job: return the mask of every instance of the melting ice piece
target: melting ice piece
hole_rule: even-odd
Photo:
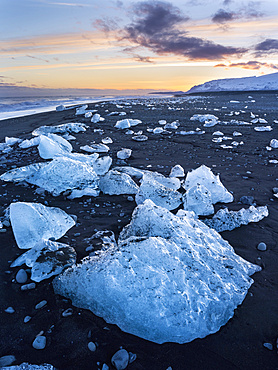
[[[60,209],[55,207],[47,207],[39,203],[15,202],[17,203],[11,203],[10,208],[10,219],[12,228],[17,244],[20,249],[29,249],[34,247],[36,243],[42,240],[51,238],[58,239],[62,237],[69,229],[75,225],[75,221],[67,213]]]
[[[116,324],[124,331],[157,343],[172,342],[184,343],[216,332],[234,315],[234,310],[244,299],[253,281],[249,276],[260,270],[259,266],[253,265],[234,253],[233,248],[214,230],[209,228],[200,221],[191,217],[179,218],[164,208],[156,206],[151,200],[146,200],[143,204],[137,207],[133,213],[131,222],[120,234],[118,251],[113,248],[98,256],[83,259],[82,263],[66,270],[53,281],[55,292],[71,299],[74,305],[91,310],[95,314],[102,317],[109,323]]]
[[[82,123],[65,123],[67,124],[63,124],[55,126],[42,126],[36,129],[32,132],[32,135],[36,136],[43,135],[50,133],[72,133],[85,132],[87,127],[89,127]]]
[[[80,149],[84,150],[84,151],[93,153],[94,152],[102,153],[106,153],[111,149],[108,146],[102,143],[98,143],[100,144],[94,144],[82,146],[81,145]]]
[[[32,176],[37,172],[48,163],[36,163],[30,165],[17,168],[10,170],[0,176],[0,179],[4,181],[12,181],[16,182],[19,181],[24,181],[24,180],[28,182],[28,178]]]
[[[156,180],[155,177],[145,173],[143,177],[141,185],[138,192],[135,197],[135,202],[136,200],[137,205],[143,203],[146,199],[150,199],[156,204],[170,210],[176,209],[182,202],[182,197],[180,193],[163,185]]]
[[[274,129],[270,126],[261,126],[259,127],[254,127],[254,130],[258,132],[272,131]]]
[[[72,151],[72,146],[67,140],[63,138],[58,135],[49,133],[51,134],[44,135],[40,135],[40,142],[38,146],[39,153],[41,158],[46,159],[50,159],[54,158],[57,154],[63,155],[64,153],[68,153]]]
[[[233,201],[233,196],[223,185],[220,180],[219,175],[214,175],[210,168],[204,165],[202,165],[196,169],[188,172],[185,180],[184,187],[187,191],[191,187],[195,185],[203,185],[210,191],[212,199],[213,204],[220,202],[228,203]]]
[[[57,157],[48,163],[26,179],[27,182],[38,186],[50,192],[52,195],[57,196],[67,190],[76,189],[74,188],[82,189],[86,187],[97,188],[98,186],[98,177],[91,166],[82,162],[63,157]]]
[[[177,190],[181,187],[181,183],[179,179],[175,177],[166,177],[162,174],[161,173],[144,170],[144,174],[147,174],[149,178],[151,178],[155,180],[160,184],[164,186],[173,190]]]
[[[184,205],[184,209],[188,211],[193,211],[198,215],[207,216],[205,215],[210,215],[214,213],[214,208],[212,203],[211,194],[207,188],[205,186],[201,185],[195,185],[187,190],[183,197]]]
[[[246,225],[251,222],[257,222],[268,216],[268,210],[266,206],[258,207],[251,206],[247,209],[242,208],[242,209],[238,211],[229,211],[226,207],[225,209],[221,209],[210,219],[203,220],[204,223],[218,232],[220,232],[228,230],[232,230],[242,225]]]
[[[180,177],[184,177],[185,175],[184,170],[182,166],[177,164],[173,167],[172,167],[169,177],[175,177],[179,178]]]
[[[55,368],[51,365],[49,364],[35,365],[24,362],[25,363],[23,363],[19,365],[15,365],[7,367],[1,368],[4,370],[55,370]]]
[[[142,121],[138,119],[122,119],[124,120],[117,121],[117,122],[114,127],[119,129],[123,129],[130,128],[128,127],[139,125],[137,124],[142,123]]]
[[[211,114],[199,115],[201,114],[195,114],[189,119],[192,120],[198,120],[200,122],[204,122],[204,127],[212,127],[219,123],[219,118]]]
[[[121,166],[119,167],[115,167],[114,170],[121,172],[127,173],[129,176],[133,177],[138,180],[140,180],[143,176],[145,171],[143,170],[128,166]]]
[[[148,140],[148,136],[140,134],[141,135],[138,135],[132,136],[132,140],[141,142],[142,141],[146,141]]]
[[[34,247],[17,258],[11,265],[11,267],[16,267],[25,264],[29,267],[31,267],[31,279],[36,282],[39,282],[61,273],[66,267],[70,267],[76,263],[76,253],[74,249],[68,245],[56,242],[49,240],[40,240]]]
[[[30,148],[30,147],[39,145],[40,141],[40,137],[35,137],[35,138],[23,140],[19,145],[20,148],[25,149]]]
[[[127,148],[125,148],[121,149],[121,150],[117,152],[117,158],[124,160],[127,159],[131,156],[132,152],[132,150]]]
[[[76,115],[82,115],[86,113],[86,110],[88,107],[87,103],[86,105],[82,105],[81,107],[76,108]]]
[[[14,144],[22,142],[22,139],[13,137],[5,137],[5,143],[10,146],[13,146]]]
[[[80,198],[84,196],[90,196],[97,197],[99,195],[100,191],[95,189],[93,189],[89,187],[88,187],[81,190],[77,189],[73,189],[71,193],[67,198],[69,199],[73,199]]]
[[[99,185],[100,190],[105,194],[113,195],[130,194],[135,194],[138,192],[139,188],[138,186],[132,179],[128,174],[119,172],[115,170],[110,170],[104,176],[100,178]]]
[[[276,139],[272,139],[270,142],[270,147],[275,149],[278,148],[278,140]]]

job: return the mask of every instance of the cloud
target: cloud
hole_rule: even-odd
[[[219,24],[225,23],[229,21],[231,21],[235,19],[236,17],[235,13],[231,12],[232,11],[227,11],[223,9],[220,9],[213,15],[212,20],[215,23],[221,23]]]
[[[135,60],[140,62],[149,63],[154,63],[154,61],[150,59],[152,58],[149,57],[141,56],[137,54],[135,54],[134,57]]]
[[[37,57],[30,55],[26,55],[26,57],[34,59],[43,61],[47,63],[49,63],[49,60],[43,58]]]
[[[160,1],[144,2],[136,3],[132,10],[135,17],[130,25],[125,27],[122,38],[138,46],[147,48],[160,55],[169,54],[173,54],[186,57],[192,59],[208,59],[212,60],[217,59],[222,59],[226,56],[245,53],[246,49],[234,47],[224,46],[205,39],[189,36],[184,29],[184,24],[189,18],[183,15],[178,8],[167,2]]]
[[[212,16],[212,22],[217,23],[222,25],[223,24],[234,20],[243,19],[258,18],[263,16],[264,14],[259,9],[260,5],[260,1],[250,1],[245,5],[238,9],[234,11],[232,11],[228,9],[220,9],[213,15]],[[223,2],[223,5],[228,5],[232,2],[228,0]]]
[[[221,67],[230,68],[235,67],[252,70],[257,70],[262,68],[263,67],[269,68],[272,69],[278,69],[278,65],[275,65],[270,63],[255,61],[251,61],[247,62],[234,63],[226,64],[218,64],[214,66],[217,67]]]
[[[96,19],[92,24],[95,28],[103,32],[107,33],[115,30],[118,29],[118,25],[116,21],[115,20],[108,17],[106,17],[102,19]]]
[[[255,54],[256,56],[260,56],[268,54],[278,53],[278,39],[267,39],[255,45]]]

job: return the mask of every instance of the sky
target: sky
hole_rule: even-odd
[[[278,72],[278,0],[177,0],[173,1],[85,0],[0,0],[0,88],[15,87],[58,89],[149,89],[163,91],[186,91],[193,86],[213,79],[251,76]]]

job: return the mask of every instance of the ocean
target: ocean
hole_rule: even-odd
[[[26,116],[38,113],[46,112],[55,110],[57,106],[62,105],[68,107],[85,104],[92,103],[105,100],[115,99],[115,97],[107,96],[99,96],[97,97],[29,97],[4,98],[0,97],[0,120],[19,117]]]

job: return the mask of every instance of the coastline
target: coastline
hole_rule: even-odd
[[[244,259],[261,266],[263,270],[252,277],[254,281],[242,305],[236,309],[234,317],[216,333],[183,345],[173,343],[155,344],[123,332],[114,325],[107,324],[89,311],[72,307],[68,301],[54,294],[50,280],[42,281],[33,291],[23,292],[14,280],[16,270],[9,267],[11,262],[22,252],[16,246],[11,228],[1,235],[0,257],[2,261],[0,275],[2,288],[0,293],[1,309],[1,320],[0,335],[4,339],[0,346],[0,356],[15,355],[17,365],[24,361],[35,364],[50,363],[58,369],[99,369],[104,362],[110,366],[110,358],[121,346],[137,355],[137,359],[127,367],[131,370],[166,370],[170,365],[173,370],[228,369],[277,369],[277,351],[275,347],[278,334],[278,292],[277,267],[278,261],[277,226],[278,212],[277,199],[273,199],[272,189],[278,185],[278,165],[269,163],[271,159],[278,159],[278,149],[265,150],[272,138],[278,139],[278,112],[276,95],[254,93],[255,103],[251,103],[247,93],[227,93],[198,97],[192,100],[160,98],[155,104],[155,97],[138,99],[138,104],[131,103],[137,99],[115,99],[132,104],[117,109],[111,100],[89,105],[89,109],[97,109],[105,121],[94,124],[82,116],[75,116],[75,108],[59,112],[54,111],[0,121],[0,143],[8,136],[24,138],[32,138],[31,131],[43,125],[57,125],[69,122],[81,122],[90,126],[85,133],[76,134],[76,140],[71,142],[75,152],[80,152],[80,146],[99,141],[109,135],[113,140],[109,153],[113,159],[113,166],[117,165],[116,153],[123,147],[133,149],[133,154],[126,164],[134,167],[156,171],[168,176],[172,165],[181,164],[186,172],[204,163],[216,173],[220,173],[220,177],[226,188],[233,192],[236,201],[228,205],[228,209],[239,210],[244,206],[238,201],[242,195],[254,196],[257,206],[268,205],[270,215],[258,223],[253,223],[221,234]],[[79,260],[85,256],[84,239],[92,235],[94,230],[113,230],[116,236],[129,221],[136,202],[129,202],[126,196],[115,196],[101,195],[87,203],[88,197],[69,201],[63,196],[55,197],[37,194],[34,186],[25,186],[0,182],[0,216],[11,202],[16,200],[40,202],[63,209],[77,216],[79,223],[60,242],[70,242],[77,252]],[[23,150],[16,147],[9,153],[1,156],[0,175],[11,168],[42,161],[35,147]],[[150,138],[143,142],[135,142],[125,132],[114,127],[116,121],[123,118],[141,119],[143,123],[136,127],[135,131],[141,130]],[[240,131],[243,144],[230,149],[221,148],[219,143],[213,142],[213,132],[220,130],[228,137],[233,137],[234,131]],[[253,128],[264,124],[239,125],[231,123],[232,119],[251,122],[250,112],[267,120],[273,131],[257,132]],[[224,123],[211,127],[204,128],[202,123],[189,120],[193,114],[215,114]],[[146,129],[158,127],[158,121],[163,119],[169,122],[179,120],[180,126],[178,130],[160,134],[149,133]],[[42,352],[32,348],[32,340],[42,330],[47,334],[47,346]],[[205,130],[204,135],[183,135],[176,132],[194,130],[198,127]],[[90,352],[87,347],[88,339],[98,343],[96,352]],[[34,306],[43,299],[47,300],[47,308],[36,311]],[[68,307],[73,308],[73,315],[67,318],[61,317],[61,312]],[[115,109],[126,112],[125,117],[107,116]],[[268,245],[267,252],[257,251],[257,244],[263,241]],[[9,306],[15,307],[15,314],[8,314],[3,311]],[[274,348],[271,352],[262,345],[266,342],[273,344]],[[27,315],[33,316],[30,323],[24,324],[22,319]],[[87,208],[95,208],[96,213],[88,218]],[[228,116],[231,111],[240,111],[239,115]],[[118,216],[122,210],[124,217]]]

